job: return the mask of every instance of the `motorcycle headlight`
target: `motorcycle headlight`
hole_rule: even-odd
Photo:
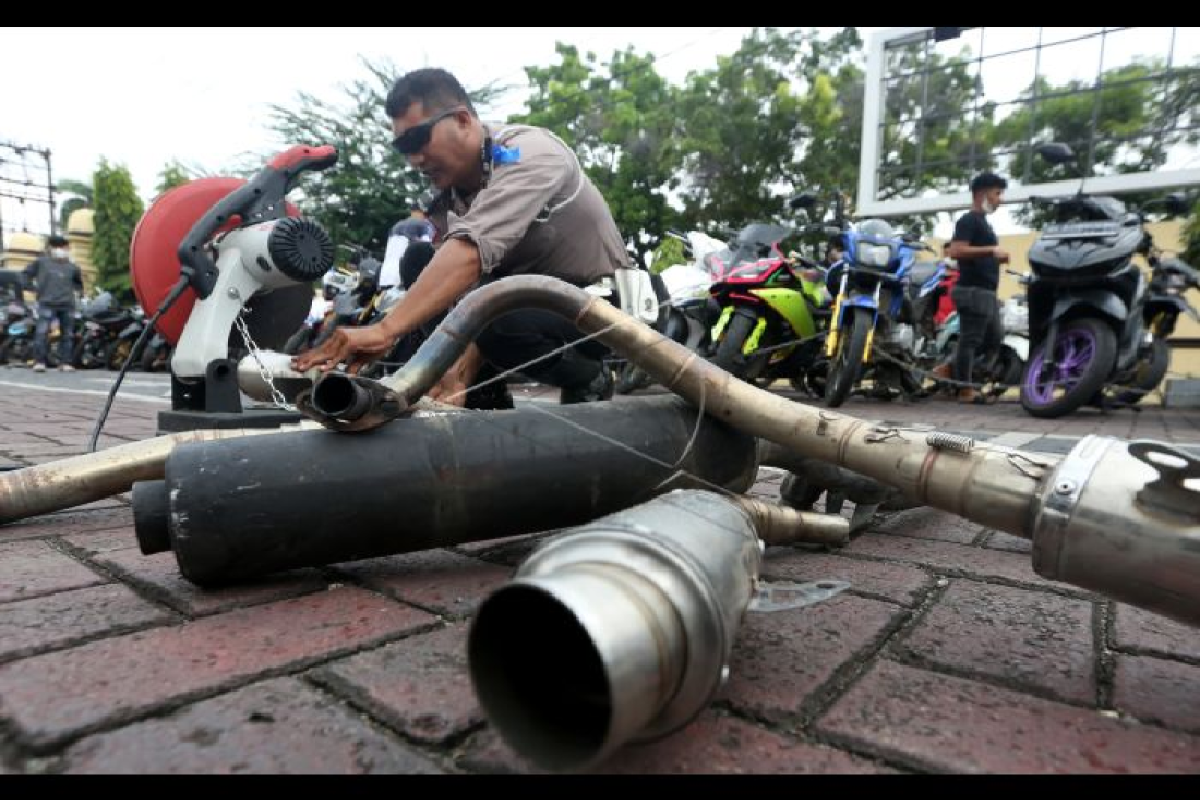
[[[858,248],[858,261],[861,266],[880,269],[886,268],[891,259],[891,248],[887,245],[860,244]]]

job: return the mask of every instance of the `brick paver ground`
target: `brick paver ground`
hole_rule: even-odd
[[[181,579],[170,553],[144,558],[136,547],[128,494],[0,528],[0,772],[507,772],[532,770],[498,739],[476,704],[466,670],[465,632],[477,602],[506,579],[530,548],[522,539],[296,571],[247,585],[204,592]],[[598,772],[800,772],[1200,772],[1200,631],[1034,575],[1026,542],[925,508],[881,519],[840,552],[771,548],[764,572],[768,581],[846,580],[852,587],[831,600],[796,610],[748,615],[738,636],[728,683],[696,722],[661,743],[624,749]],[[1148,408],[1141,413],[1082,413],[1062,420],[1034,421],[1009,402],[981,410],[945,403],[909,405],[854,400],[844,410],[873,419],[928,423],[1054,450],[1091,431],[1200,444],[1200,412]],[[0,386],[0,470],[81,453],[102,398]],[[153,436],[159,403],[118,401],[101,444],[106,446]],[[753,493],[773,498],[780,477],[765,470]],[[519,400],[548,400],[536,387],[517,387]]]

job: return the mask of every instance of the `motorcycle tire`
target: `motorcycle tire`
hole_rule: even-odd
[[[1155,389],[1165,377],[1169,367],[1171,355],[1169,346],[1164,339],[1155,338],[1152,343],[1149,358],[1141,361],[1137,366],[1136,373],[1133,380],[1126,385],[1126,389],[1117,393],[1114,398],[1116,403],[1122,405],[1135,405]]]
[[[847,318],[849,325],[843,328],[838,344],[838,349],[830,363],[826,382],[825,403],[828,407],[834,408],[842,405],[849,396],[858,380],[865,355],[867,339],[872,325],[872,312],[866,308],[856,307]]]
[[[748,363],[742,353],[746,340],[752,332],[757,322],[757,316],[746,313],[739,313],[735,312],[732,316],[724,335],[719,343],[712,363],[739,378],[744,378]]]
[[[1112,371],[1117,355],[1116,335],[1109,325],[1099,320],[1085,317],[1063,323],[1055,341],[1060,344],[1072,338],[1084,345],[1091,344],[1091,353],[1079,370],[1077,379],[1068,386],[1061,396],[1054,395],[1055,382],[1048,389],[1038,382],[1044,358],[1044,341],[1032,350],[1021,381],[1021,403],[1026,412],[1037,418],[1055,418],[1063,416],[1092,401],[1099,393]]]

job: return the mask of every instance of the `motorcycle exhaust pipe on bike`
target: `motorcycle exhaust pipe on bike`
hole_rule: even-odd
[[[1169,446],[1096,437],[1085,438],[1062,460],[929,430],[879,425],[832,411],[804,406],[744,383],[610,305],[567,283],[545,276],[513,276],[469,293],[408,363],[384,383],[343,375],[329,376],[297,400],[302,412],[334,430],[369,430],[406,414],[492,319],[514,309],[532,307],[556,312],[646,371],[656,381],[716,419],[802,455],[828,462],[896,489],[910,501],[938,508],[988,527],[1034,540],[1034,568],[1042,577],[1067,582],[1195,625],[1200,619],[1200,461]],[[319,394],[365,398],[363,402],[343,403],[336,414],[323,412],[311,399]],[[336,384],[354,383],[354,390]]]

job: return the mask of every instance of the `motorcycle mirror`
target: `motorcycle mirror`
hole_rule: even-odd
[[[789,207],[794,211],[805,210],[810,210],[815,207],[817,200],[815,194],[805,191],[791,198],[788,202]]]
[[[1034,149],[1043,159],[1049,163],[1058,165],[1072,162],[1075,158],[1075,154],[1068,144],[1062,143],[1053,142],[1040,145]]]
[[[1187,214],[1189,210],[1189,204],[1187,199],[1184,194],[1177,192],[1167,195],[1164,199],[1164,207],[1169,214],[1175,216]]]

